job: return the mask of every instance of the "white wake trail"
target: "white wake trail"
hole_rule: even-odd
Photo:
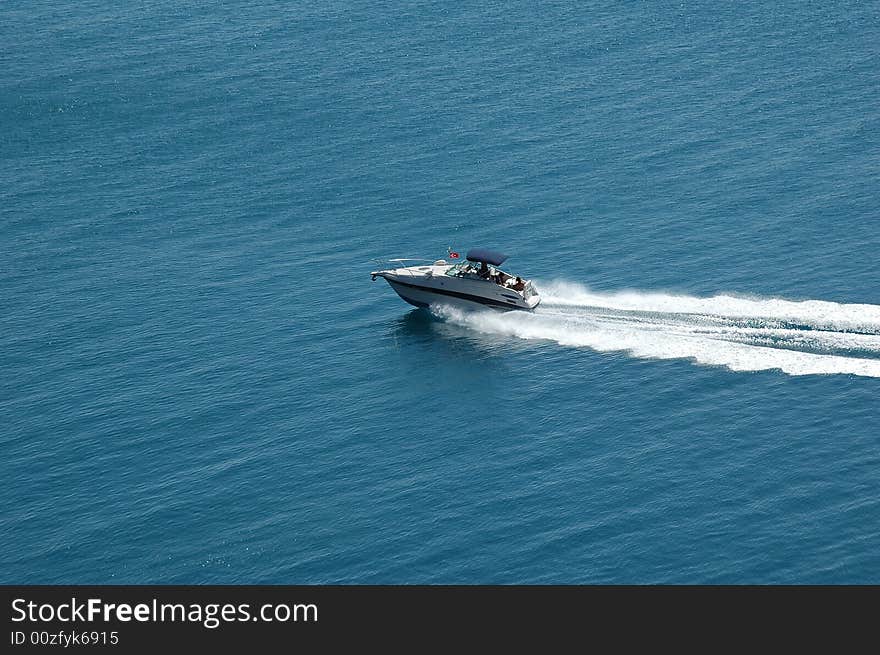
[[[795,323],[819,329],[880,333],[880,305],[864,304],[847,304],[816,300],[796,301],[772,298],[757,298],[723,295],[704,298],[670,294],[633,291],[625,291],[614,293],[596,293],[579,284],[561,281],[555,281],[540,287],[544,305],[577,306],[636,311],[680,314],[684,313],[760,320],[765,319]]]
[[[880,378],[880,305],[848,304],[811,300],[799,302],[772,298],[749,298],[723,295],[705,298],[633,291],[614,293],[598,293],[572,283],[556,282],[539,286],[544,300],[535,312],[463,312],[446,306],[433,310],[449,322],[480,332],[529,340],[550,340],[564,346],[589,348],[600,352],[623,351],[641,359],[690,359],[701,364],[723,366],[735,371],[755,371],[777,369],[791,375],[826,374],[847,374]]]

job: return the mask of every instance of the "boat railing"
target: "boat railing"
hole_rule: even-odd
[[[425,267],[438,264],[442,261],[445,265],[445,260],[435,260],[420,258],[396,258],[385,260],[376,260],[375,262],[379,271],[392,269],[397,275],[405,275],[413,277],[418,277],[420,273],[408,270],[414,266],[400,266],[400,264],[408,262],[419,262]]]

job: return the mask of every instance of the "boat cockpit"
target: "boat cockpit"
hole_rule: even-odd
[[[448,276],[490,281],[502,287],[519,292],[526,298],[535,293],[531,282],[505,272],[493,266],[488,265],[482,262],[478,263],[466,261],[452,266],[444,273]]]

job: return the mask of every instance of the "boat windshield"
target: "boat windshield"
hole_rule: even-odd
[[[446,275],[456,277],[462,277],[477,274],[479,270],[478,266],[469,262],[462,262],[452,266],[446,271]]]

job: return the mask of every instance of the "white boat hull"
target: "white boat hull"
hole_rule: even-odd
[[[409,304],[419,307],[428,307],[435,304],[446,304],[468,309],[481,309],[490,308],[503,311],[512,310],[532,310],[540,303],[540,296],[533,294],[527,298],[513,289],[496,284],[488,280],[448,277],[445,273],[449,266],[433,266],[431,267],[409,268],[373,272],[374,277],[383,277],[400,297]]]

